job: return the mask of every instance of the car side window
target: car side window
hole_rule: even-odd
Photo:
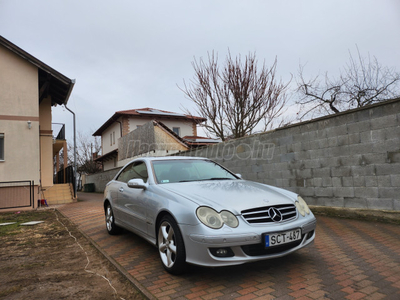
[[[127,183],[129,180],[134,179],[143,179],[144,182],[147,182],[148,176],[147,168],[145,163],[143,162],[135,162],[126,167],[119,175],[117,179],[119,181],[121,181]]]

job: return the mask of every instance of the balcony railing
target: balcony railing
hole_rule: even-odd
[[[65,140],[65,124],[61,123],[52,123],[54,129],[53,132],[53,139],[58,140]],[[59,131],[56,131],[59,127],[60,128]],[[56,135],[54,134],[58,132],[58,134]],[[57,129],[56,128],[57,126]]]

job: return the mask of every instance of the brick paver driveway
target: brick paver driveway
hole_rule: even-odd
[[[74,222],[85,235],[89,237],[98,248],[120,265],[120,269],[140,288],[147,297],[155,299],[317,299],[400,299],[400,226],[388,224],[325,217],[317,216],[317,236],[314,244],[286,257],[238,266],[212,269],[192,266],[183,276],[173,276],[165,272],[159,260],[157,249],[132,233],[126,232],[118,236],[109,236],[105,228],[101,194],[89,194],[81,193],[78,198],[83,201],[58,207],[60,211]]]

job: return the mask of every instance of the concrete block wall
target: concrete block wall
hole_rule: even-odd
[[[90,183],[94,183],[95,185],[95,192],[104,192],[105,187],[108,182],[112,180],[119,171],[120,171],[121,167],[119,167],[113,169],[93,174],[89,175],[86,176],[86,184]]]
[[[145,153],[156,150],[155,134],[153,122],[147,122],[140,127],[134,130],[122,137],[118,141],[118,152],[119,160],[123,160],[129,158]]]
[[[309,204],[323,206],[393,210],[400,211],[400,98],[375,105],[301,123],[204,148],[183,152],[178,155],[209,157],[236,173],[240,173],[244,178],[284,188],[302,195]]]

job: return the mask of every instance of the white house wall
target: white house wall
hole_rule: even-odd
[[[102,134],[102,140],[101,138],[102,146],[102,155],[106,154],[114,150],[118,149],[118,140],[121,136],[121,126],[119,122],[115,122],[105,130]],[[174,127],[180,127],[180,136],[191,136],[195,134],[193,131],[193,123],[191,122],[174,121],[166,120],[159,120],[169,128],[173,130]],[[129,120],[129,132],[134,130],[155,118],[132,118],[132,116]],[[122,123],[122,117],[118,121]],[[115,136],[115,142],[114,139],[114,134]]]
[[[179,127],[180,129],[180,137],[186,136],[190,136],[194,135],[193,128],[193,122],[185,122],[178,120],[174,120],[158,119],[156,117],[152,118],[130,118],[129,121],[129,127],[130,131],[134,131],[137,127],[142,125],[150,121],[155,119],[158,120],[168,127],[169,129],[173,130],[173,127]]]
[[[172,130],[173,130],[173,127],[179,127],[180,129],[180,137],[188,136],[192,136],[194,135],[193,130],[193,122],[172,121],[167,120],[160,120],[162,123]]]
[[[106,129],[102,134],[102,155],[106,154],[114,150],[118,149],[118,140],[121,136],[121,132],[120,125],[118,122],[114,122],[111,126]],[[115,140],[114,138],[115,135]]]
[[[158,118],[147,118],[129,117],[129,119],[121,117],[115,122],[102,132],[102,137],[101,141],[102,145],[102,155],[109,153],[114,150],[118,149],[118,141],[121,137],[121,130],[125,130],[131,132],[138,128],[138,126],[142,126],[147,123]],[[161,118],[157,120],[159,120],[170,129],[173,130],[174,127],[180,127],[180,136],[192,136],[197,134],[193,131],[195,127],[193,122],[187,122],[180,120],[175,120],[161,119]],[[103,161],[103,170],[109,170],[121,165],[121,164],[125,162],[123,158],[122,163],[118,161],[118,158]],[[125,127],[128,124],[129,128]],[[115,142],[114,139],[114,134],[115,136]],[[128,121],[126,124],[126,120]]]
[[[0,46],[0,133],[4,134],[4,161],[0,161],[0,182],[7,181],[34,180],[37,185],[40,179],[39,126],[38,89],[38,69],[30,63],[19,57],[10,51]],[[28,126],[28,121],[31,121],[31,130]]]
[[[108,170],[115,168],[119,165],[117,159],[117,157],[115,157],[115,159],[108,160],[103,162],[103,168],[105,171]]]

